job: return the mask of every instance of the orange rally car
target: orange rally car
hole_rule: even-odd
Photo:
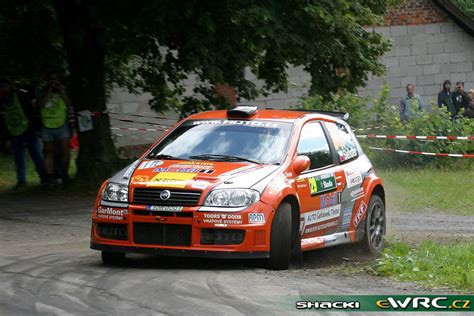
[[[291,253],[357,242],[369,252],[378,254],[383,248],[386,228],[384,188],[381,179],[376,176],[371,163],[362,150],[349,125],[344,121],[341,113],[328,113],[290,110],[260,110],[251,106],[238,106],[230,110],[212,111],[193,115],[177,123],[140,158],[103,183],[97,197],[92,217],[91,248],[102,251],[102,261],[107,264],[117,263],[125,259],[126,253],[225,258],[265,258],[270,269],[288,269]]]

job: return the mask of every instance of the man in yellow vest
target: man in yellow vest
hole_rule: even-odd
[[[41,120],[42,124],[41,135],[43,142],[45,166],[48,182],[52,183],[55,168],[54,163],[59,163],[59,170],[61,170],[61,175],[62,182],[68,181],[68,170],[70,158],[70,151],[69,144],[72,134],[71,127],[68,120],[69,108],[69,102],[65,92],[64,86],[58,80],[56,73],[52,73],[48,75],[48,81],[42,96],[39,99],[39,105],[41,109]],[[54,154],[55,146],[59,151],[57,162],[55,161]]]
[[[17,182],[15,189],[18,189],[26,185],[27,181],[26,176],[26,170],[24,153],[25,145],[26,145],[42,184],[46,181],[46,177],[43,158],[41,154],[37,133],[39,126],[39,118],[38,111],[34,108],[28,91],[21,89],[15,89],[10,81],[6,79],[0,79],[0,111],[3,115],[3,120],[10,138],[11,149],[14,156],[16,166]]]

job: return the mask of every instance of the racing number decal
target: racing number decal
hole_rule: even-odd
[[[334,174],[335,173],[328,173],[326,174],[320,175],[308,178],[309,186],[311,195],[315,195],[320,194],[324,192],[331,191],[337,188],[336,180]]]

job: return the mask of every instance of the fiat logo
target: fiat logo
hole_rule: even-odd
[[[168,200],[170,198],[171,194],[172,193],[168,190],[163,190],[160,194],[160,199],[163,200]]]

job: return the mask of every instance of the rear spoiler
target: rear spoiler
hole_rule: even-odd
[[[332,111],[311,110],[301,109],[287,109],[285,110],[294,111],[298,111],[305,112],[322,114],[331,116],[336,118],[339,119],[347,121],[349,118],[349,113],[340,112]]]

